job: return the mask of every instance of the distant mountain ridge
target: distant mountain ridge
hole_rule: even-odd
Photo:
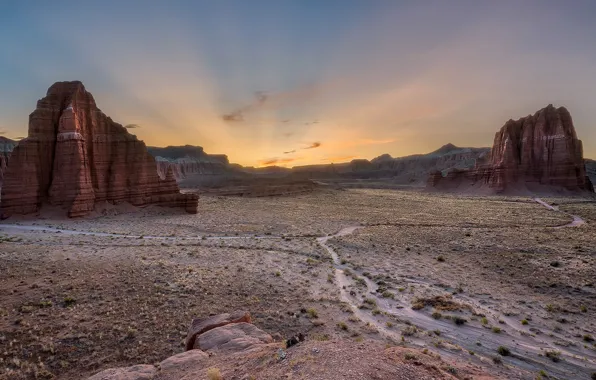
[[[422,186],[432,171],[446,171],[473,167],[477,161],[485,159],[491,148],[462,148],[449,143],[434,151],[426,154],[419,154],[395,158],[388,154],[384,154],[371,160],[359,159],[346,163],[302,166],[291,168],[291,175],[303,178],[321,179],[325,178],[346,179],[379,179],[388,180],[396,184]]]

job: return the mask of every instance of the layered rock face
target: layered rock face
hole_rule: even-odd
[[[436,172],[431,174],[427,185],[439,188],[453,188],[461,185],[487,187],[497,192],[515,192],[528,190],[532,191],[545,189],[565,189],[571,191],[593,191],[592,183],[587,176],[583,156],[582,143],[577,137],[570,113],[564,107],[556,108],[550,105],[534,114],[515,121],[510,119],[496,134],[488,163],[478,165],[472,170],[451,172],[444,176],[438,176]]]
[[[180,193],[172,172],[168,171],[163,179],[159,177],[154,159],[148,154],[145,144],[119,124],[114,122],[97,108],[93,96],[86,90],[81,82],[57,82],[50,87],[45,98],[38,101],[36,110],[30,115],[28,137],[20,142],[11,155],[10,165],[6,168],[1,202],[2,218],[15,214],[25,214],[37,212],[44,203],[65,207],[70,217],[83,216],[93,211],[95,203],[106,201],[113,203],[128,202],[136,206],[143,206],[151,204],[183,208],[192,213],[196,213],[198,199],[197,195]]]

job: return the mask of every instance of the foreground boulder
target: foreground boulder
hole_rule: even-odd
[[[186,350],[192,350],[195,346],[195,341],[198,336],[212,329],[234,323],[251,323],[250,313],[243,311],[238,311],[231,313],[227,313],[201,318],[195,318],[191,323],[191,325],[187,334],[186,343]]]
[[[1,214],[3,218],[16,214],[36,213],[44,203],[66,208],[69,217],[83,216],[93,211],[96,203],[107,201],[111,203],[128,202],[136,206],[157,205],[182,208],[191,213],[197,213],[198,196],[191,194],[181,194],[170,170],[162,180],[158,175],[155,160],[148,154],[145,144],[127,132],[126,128],[113,121],[97,108],[93,97],[80,82],[57,82],[50,87],[45,98],[38,101],[37,107],[30,116],[28,137],[20,141],[10,156],[10,165],[5,169],[2,193]]]
[[[273,342],[272,337],[252,324],[243,322],[225,325],[208,331],[198,336],[193,347],[205,351],[218,351],[231,352],[246,351],[264,344]]]
[[[577,137],[570,113],[563,107],[556,108],[550,105],[533,114],[515,121],[510,119],[496,134],[488,163],[480,163],[472,170],[453,170],[447,173],[434,172],[430,174],[427,184],[430,188],[464,190],[471,187],[484,187],[499,193],[512,193],[528,191],[542,191],[563,190],[575,192],[582,191],[594,191],[593,186],[586,173],[583,155],[582,143]]]

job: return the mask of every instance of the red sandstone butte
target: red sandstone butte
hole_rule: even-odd
[[[562,189],[570,191],[594,191],[593,185],[587,175],[583,155],[582,142],[578,139],[570,113],[563,107],[556,108],[551,104],[533,114],[515,121],[510,119],[496,134],[489,161],[485,164],[479,164],[474,169],[449,172],[445,177],[437,173],[431,173],[428,182],[429,187],[451,189],[474,185],[491,188],[497,192],[515,192],[521,190],[549,190]]]
[[[158,175],[155,160],[148,154],[145,144],[132,135],[121,125],[113,121],[97,108],[93,97],[79,81],[67,82],[57,82],[48,89],[46,97],[38,101],[36,109],[30,114],[28,137],[20,141],[12,153],[9,164],[5,171],[0,204],[2,219],[14,214],[26,214],[38,212],[43,203],[65,207],[69,217],[83,216],[93,211],[96,203],[106,201],[112,203],[128,202],[136,206],[157,205],[183,208],[190,213],[197,213],[198,197],[193,194],[181,194],[170,170],[163,180]]]

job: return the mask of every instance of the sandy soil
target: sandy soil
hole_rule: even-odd
[[[559,378],[588,378],[596,365],[594,330],[596,259],[596,203],[560,203],[559,209],[581,216],[587,223],[578,227],[555,229],[572,221],[568,215],[542,207],[530,198],[462,197],[389,190],[356,190],[340,191],[325,190],[299,196],[266,198],[202,197],[198,215],[189,215],[153,207],[124,215],[108,209],[105,215],[81,220],[37,219],[26,218],[3,221],[0,230],[0,379],[47,378],[81,379],[104,368],[141,363],[154,363],[183,350],[183,340],[191,318],[238,309],[250,310],[257,326],[282,338],[302,331],[313,341],[348,339],[363,343],[374,339],[394,345],[427,348],[449,360],[464,361],[506,378],[534,379],[541,371]],[[509,348],[509,356],[498,355],[498,346]],[[467,321],[457,326],[455,316]]]

